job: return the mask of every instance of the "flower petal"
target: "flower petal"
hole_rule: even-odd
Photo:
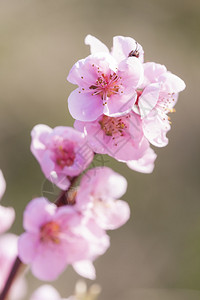
[[[139,57],[137,59],[141,61],[143,64],[144,56],[144,52],[142,46],[138,43],[132,38],[131,37],[115,36],[113,39],[113,46],[111,54],[113,55],[115,59],[119,62],[127,58],[128,58],[129,55],[131,51],[135,51],[136,49],[139,53]]]
[[[127,162],[127,166],[131,169],[136,171],[139,172],[148,174],[153,172],[154,167],[154,163],[157,156],[155,152],[149,147],[142,157],[140,159],[136,160],[129,161]]]
[[[39,237],[36,235],[28,232],[24,232],[19,238],[18,243],[18,247],[19,257],[23,263],[28,264],[34,259],[36,254],[36,250],[38,246],[39,242]]]
[[[0,205],[0,234],[1,234],[6,231],[9,230],[9,229],[12,225],[14,221],[15,217],[15,212],[13,208],[11,207],[5,207]]]
[[[89,35],[86,36],[85,40],[85,44],[90,46],[91,55],[92,54],[94,54],[98,52],[102,52],[109,53],[109,50],[106,45],[101,42],[100,40],[93,36],[89,34]]]
[[[79,261],[73,264],[73,267],[74,269],[79,275],[90,279],[93,280],[96,278],[96,272],[94,267],[92,263],[92,262],[85,260],[83,261]]]
[[[149,114],[151,110],[155,107],[158,101],[160,89],[160,84],[156,83],[152,83],[154,84],[149,84],[143,91],[140,97],[139,98],[138,105],[139,105],[141,117],[142,119]]]
[[[92,121],[98,118],[103,112],[103,102],[99,96],[97,95],[91,95],[91,93],[79,94],[79,89],[75,89],[70,95],[68,99],[69,111],[73,118],[82,121]]]
[[[52,216],[55,212],[56,208],[56,204],[50,203],[47,199],[43,197],[33,199],[31,202],[29,202],[24,212],[24,214],[23,225],[25,230],[37,233],[41,226],[51,220]]]
[[[4,193],[6,188],[6,183],[2,172],[0,169],[0,201]]]

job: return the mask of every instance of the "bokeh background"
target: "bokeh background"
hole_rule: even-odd
[[[12,230],[19,235],[22,231],[22,214],[27,203],[35,196],[41,196],[45,180],[36,161],[30,153],[30,131],[36,123],[45,123],[52,127],[59,125],[71,126],[74,122],[67,109],[67,97],[74,87],[66,81],[66,77],[73,63],[89,54],[89,48],[84,45],[84,38],[89,33],[99,38],[111,48],[113,35],[132,36],[145,48],[145,61],[154,61],[166,65],[168,69],[186,81],[187,88],[180,96],[176,108],[177,112],[172,115],[172,130],[168,133],[169,145],[162,149],[156,149],[158,156],[153,174],[149,175],[142,174],[129,170],[126,166],[106,157],[106,165],[121,173],[128,179],[129,187],[124,199],[130,203],[132,214],[130,221],[120,229],[109,233],[111,238],[111,246],[107,253],[96,261],[97,281],[103,288],[100,300],[171,300],[200,299],[200,209],[199,164],[200,145],[199,141],[200,125],[199,79],[200,51],[200,2],[195,0],[175,0],[171,1],[159,0],[34,0],[0,0],[0,167],[3,171],[7,182],[7,190],[3,201],[3,205],[12,205],[16,208],[17,218]],[[69,266],[66,271],[54,284],[65,298],[73,292],[78,276]],[[42,284],[29,273],[29,293]]]

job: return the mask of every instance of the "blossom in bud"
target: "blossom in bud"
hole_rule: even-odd
[[[26,264],[30,264],[32,272],[36,277],[42,280],[55,280],[64,270],[68,264],[73,264],[76,271],[82,273],[81,263],[86,263],[88,268],[84,275],[90,278],[95,276],[93,267],[90,262],[95,259],[98,255],[103,254],[107,249],[109,245],[109,240],[105,232],[93,224],[86,221],[80,213],[75,210],[74,206],[66,206],[58,207],[54,204],[49,202],[46,198],[35,198],[30,202],[25,210],[24,215],[23,224],[26,231],[20,236],[18,246],[20,259]]]
[[[82,177],[79,188],[77,193],[76,202],[76,206],[82,211],[92,217],[100,227],[106,230],[116,229],[126,223],[130,216],[130,210],[128,204],[124,201],[118,200],[126,191],[127,186],[127,182],[125,178],[111,169],[107,167],[99,167],[90,170]]]
[[[102,154],[107,154],[113,157],[118,160],[123,161],[136,160],[142,157],[148,146],[148,143],[144,136],[142,125],[141,117],[132,111],[127,114],[120,117],[110,117],[105,115],[101,115],[98,119],[92,122],[84,122],[76,120],[74,124],[75,128],[83,132],[87,133],[87,139],[89,144],[94,152]]]
[[[69,110],[73,118],[82,121],[93,121],[103,114],[110,116],[119,116],[131,110],[137,98],[136,88],[137,88],[143,78],[143,70],[142,63],[135,57],[129,57],[119,63],[110,53],[98,52],[78,61],[71,69],[67,78],[69,82],[70,82],[79,86],[71,93],[68,99]]]
[[[76,176],[80,174],[89,165],[93,158],[93,152],[87,144],[84,134],[79,132],[72,128],[68,127],[64,127],[60,126],[53,129],[46,125],[39,124],[34,127],[31,133],[32,138],[31,147],[31,151],[38,161],[46,178],[53,182],[60,188],[64,190],[68,188],[70,184],[70,177]]]
[[[127,166],[131,169],[138,172],[145,173],[152,173],[154,169],[154,163],[157,156],[155,152],[149,147],[144,153],[144,154],[140,159],[136,160],[129,161],[127,162]]]
[[[157,64],[152,62],[143,64],[144,70],[144,80],[140,87],[137,90],[138,97],[133,109],[137,113],[141,115],[142,121],[144,134],[150,143],[158,147],[162,147],[167,145],[168,141],[166,134],[171,128],[168,113],[175,111],[174,106],[177,101],[178,97],[178,93],[184,90],[185,86],[184,81],[177,76],[168,71],[164,65]]]
[[[0,234],[8,230],[12,225],[14,221],[15,217],[15,212],[13,208],[11,207],[5,207],[0,205]],[[0,169],[0,201],[4,193],[6,188],[6,183],[2,172]]]
[[[17,244],[18,237],[16,235],[12,234],[5,234],[0,237],[0,294],[3,289],[11,270],[18,253]],[[10,298],[9,299],[15,300],[19,300],[23,298],[26,292],[26,282],[24,278],[25,277],[21,277],[16,279],[12,286],[9,294]]]

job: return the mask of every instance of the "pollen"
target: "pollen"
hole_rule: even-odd
[[[94,90],[95,91],[91,94],[94,95],[100,95],[103,101],[104,106],[105,104],[105,100],[115,94],[123,93],[122,88],[122,86],[121,77],[120,77],[115,73],[114,73],[107,75],[101,72],[102,71],[97,71],[97,72],[99,75],[97,79],[94,84],[89,87],[90,90]]]
[[[126,117],[124,121],[122,118],[118,118],[110,117],[104,115],[100,121],[99,122],[100,125],[102,130],[103,130],[106,136],[108,136],[112,137],[113,141],[116,137],[120,136],[124,136],[128,128],[128,125],[125,120],[126,120]]]
[[[53,221],[51,221],[41,226],[40,231],[40,240],[43,242],[52,242],[56,244],[59,244],[60,242],[59,233],[60,235],[60,228],[59,224]]]

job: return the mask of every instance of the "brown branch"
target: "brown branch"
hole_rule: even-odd
[[[0,300],[6,300],[8,296],[11,286],[21,270],[21,269],[24,265],[18,257],[17,257],[14,263],[10,273],[3,290],[1,294],[0,295]]]

